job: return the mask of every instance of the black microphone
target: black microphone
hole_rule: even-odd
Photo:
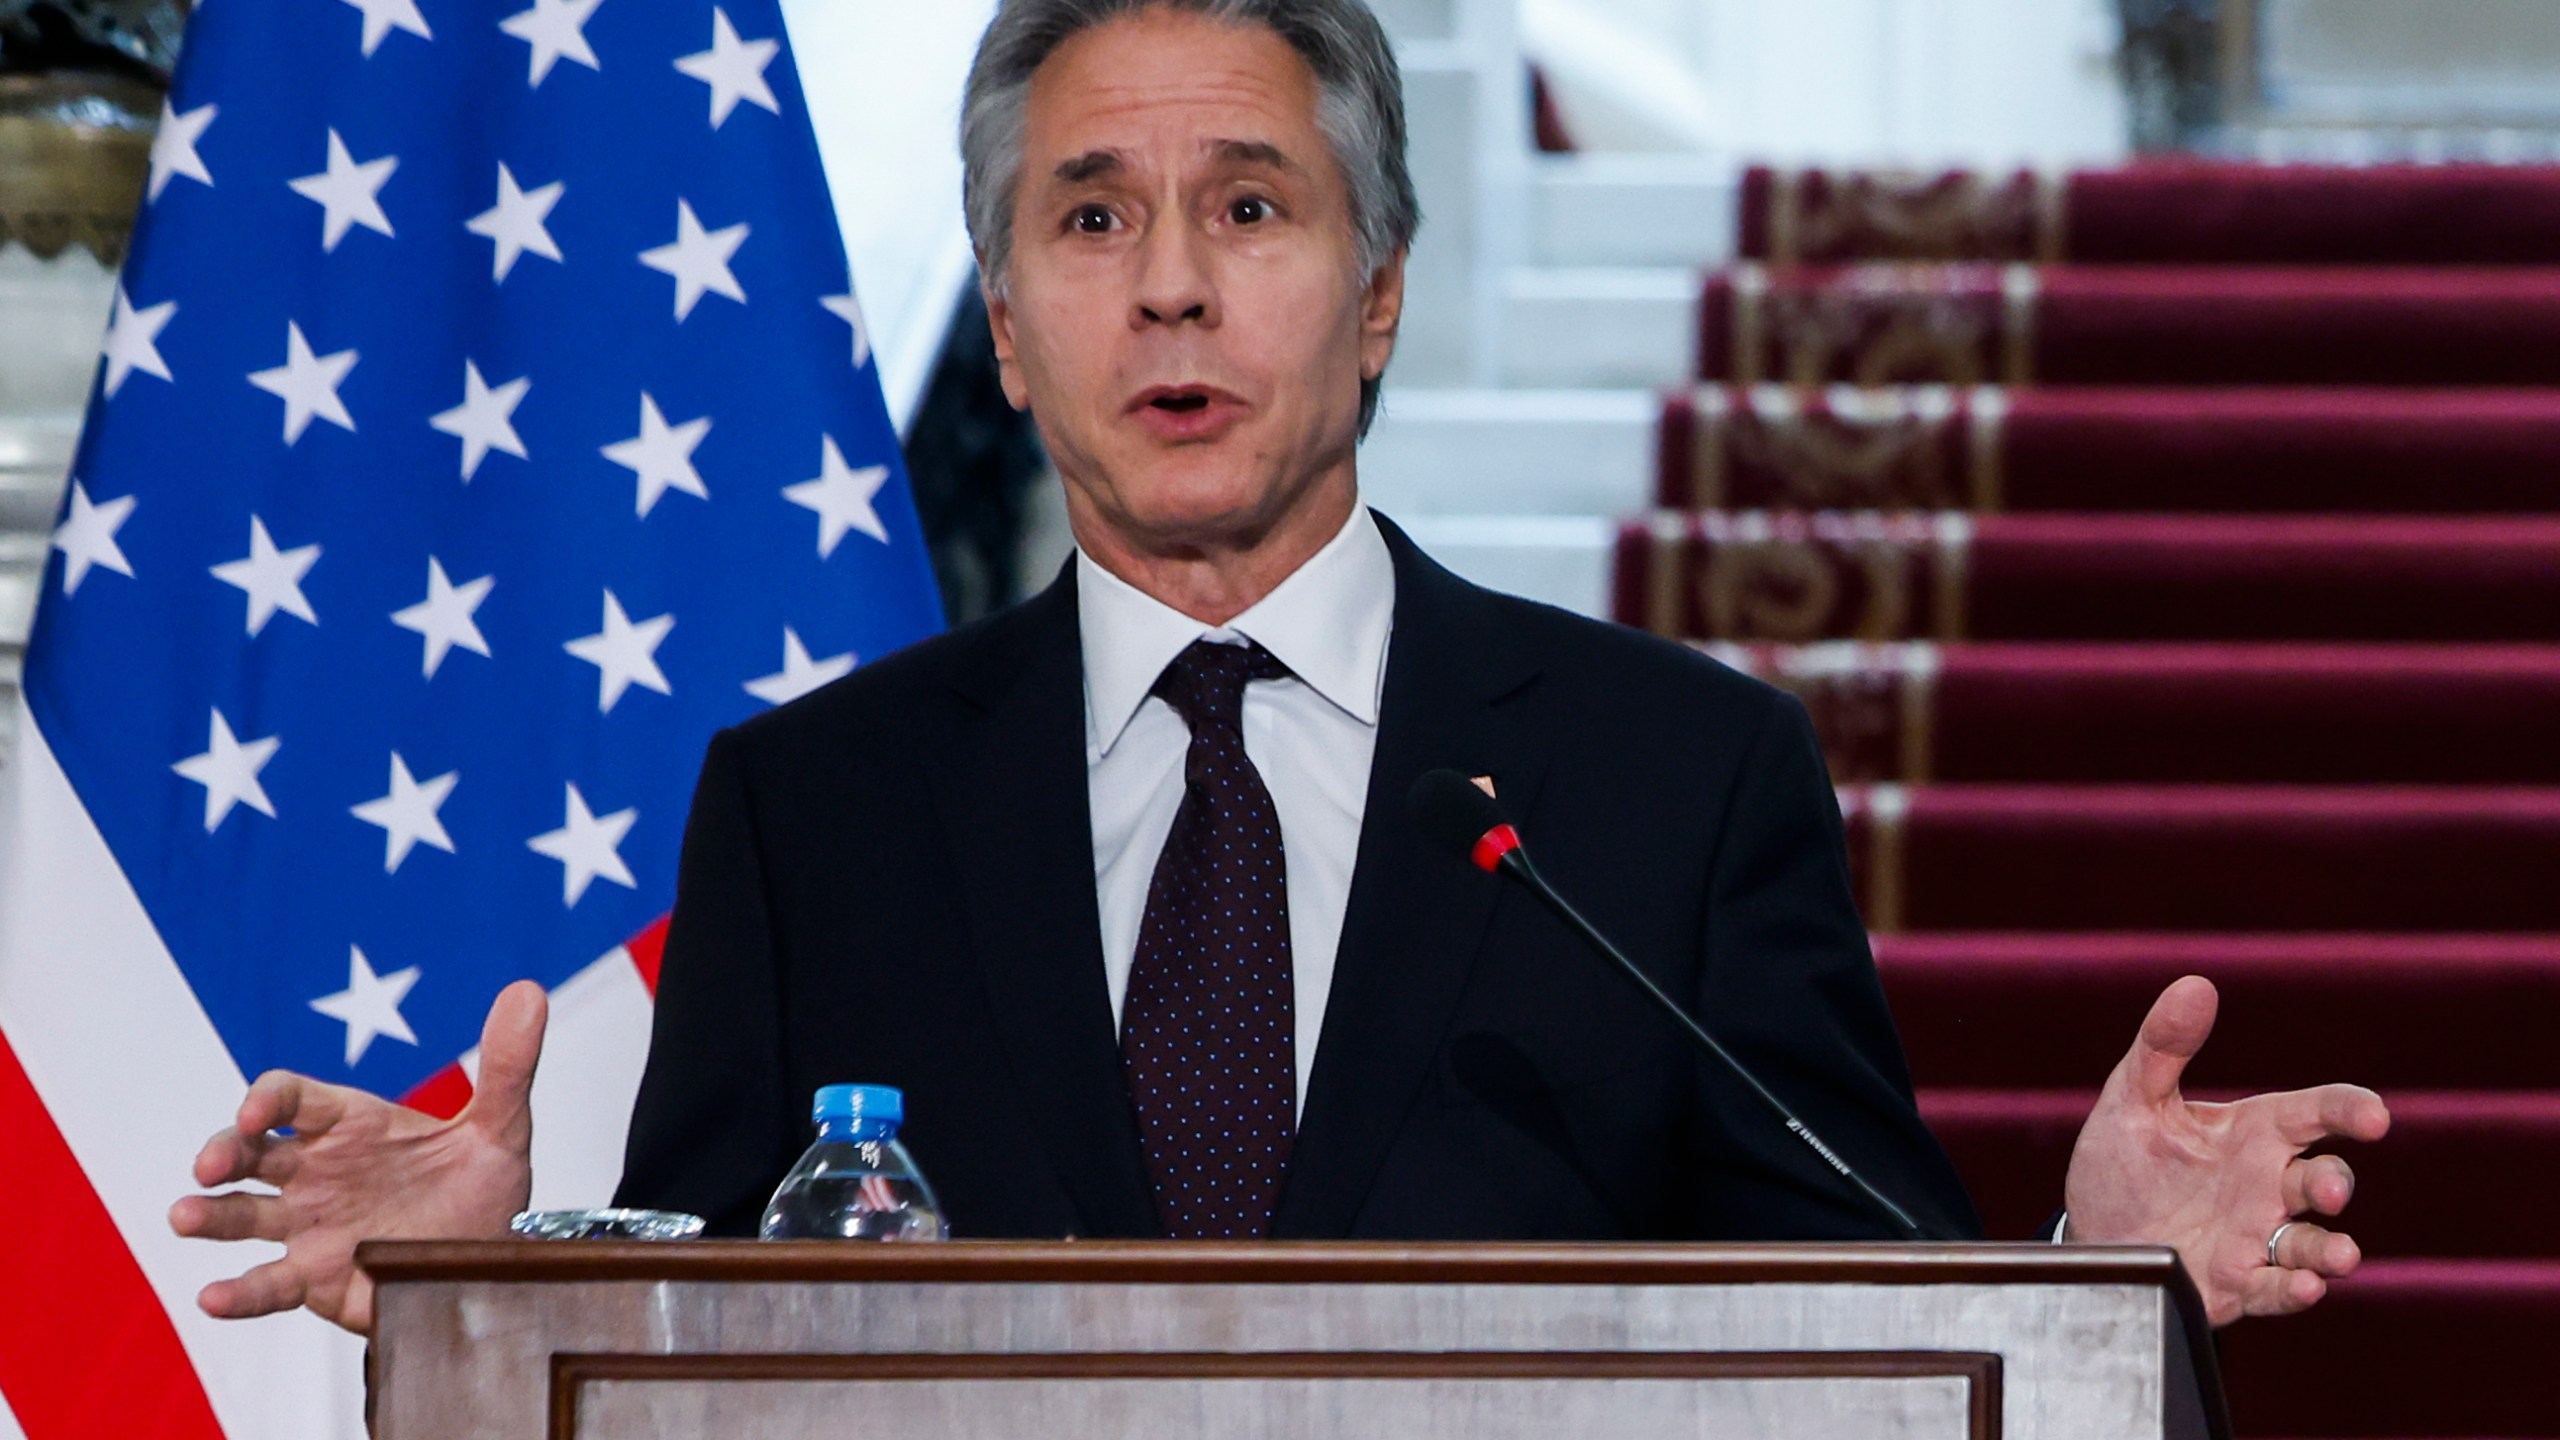
[[[1786,1129],[1804,1143],[1910,1240],[1935,1239],[1911,1214],[1858,1173],[1677,1002],[1548,884],[1530,862],[1517,832],[1494,797],[1456,771],[1441,768],[1421,775],[1408,796],[1416,823],[1430,839],[1485,871],[1507,874],[1522,884],[1589,946],[1631,980],[1689,1036],[1769,1107]]]

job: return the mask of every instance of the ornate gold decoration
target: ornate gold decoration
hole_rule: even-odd
[[[2033,337],[2039,291],[2038,273],[2030,265],[2014,264],[2004,268],[2002,276],[2001,337],[2003,377],[2008,385],[2021,388],[2033,382]]]
[[[1930,567],[1933,583],[1933,633],[1942,643],[1962,640],[1966,631],[1969,570],[1969,549],[1973,531],[1971,516],[1949,511],[1931,518],[1935,532],[1933,562]]]
[[[1779,171],[1772,174],[1768,259],[1780,264],[1871,259],[2059,261],[2064,258],[2067,183],[2062,176],[2021,171],[2001,176],[1966,172],[1844,171]]]
[[[1934,776],[1934,688],[1939,671],[1939,653],[1934,645],[1915,643],[1902,647],[1897,651],[1901,755],[1899,779],[1913,785],[1928,783]]]
[[[1959,406],[1945,389],[1837,390],[1816,394],[1776,387],[1763,387],[1736,396],[1717,389],[1699,392],[1693,403],[1691,503],[1706,509],[1729,503],[1806,509],[1935,508],[1962,503],[1948,474],[1949,428]]]
[[[1646,518],[1650,541],[1642,549],[1644,569],[1642,575],[1647,630],[1667,638],[1682,638],[1690,630],[1684,610],[1686,591],[1684,576],[1687,531],[1685,515],[1675,512],[1658,512]]]
[[[1684,508],[1871,509],[1968,509],[1995,513],[2002,505],[2001,447],[2008,400],[1998,386],[1958,392],[1946,387],[1831,388],[1815,391],[1773,385],[1742,390],[1706,385],[1689,395],[1686,481],[1670,499]]]
[[[1769,378],[1763,370],[1767,327],[1765,313],[1768,306],[1771,284],[1768,272],[1758,265],[1744,263],[1733,266],[1729,278],[1732,307],[1732,356],[1735,382],[1748,386]]]
[[[1732,320],[1730,380],[1747,386],[1771,379],[1809,388],[1839,381],[1869,387],[1899,384],[1979,385],[2001,378],[2013,384],[2030,380],[2036,283],[2032,270],[1982,266],[1857,265],[1834,271],[1771,272],[1744,263],[1729,271]]]
[[[147,86],[113,77],[0,76],[0,245],[15,241],[48,260],[74,245],[85,248],[110,268],[120,265],[148,172],[151,134],[147,117],[158,114],[158,96]]]
[[[1966,557],[1972,518],[1957,512],[1742,512],[1660,512],[1651,517],[1638,562],[1645,623],[1658,633],[1678,639],[1746,644],[1800,644],[1829,639],[1881,642],[1929,637],[1959,639],[1965,624]]]
[[[1798,646],[1699,641],[1692,646],[1730,666],[1788,691],[1804,704],[1822,744],[1831,775],[1841,784],[1927,783],[1933,771],[1933,699],[1939,663],[1937,647],[1927,642],[1876,643],[1828,641]]]
[[[1898,784],[1843,787],[1838,793],[1843,815],[1854,830],[1863,829],[1865,843],[1853,857],[1863,861],[1861,908],[1870,932],[1895,933],[1904,929],[1906,916],[1905,825],[1910,805],[1909,792]]]
[[[1708,552],[1698,581],[1710,635],[1726,637],[1796,641],[1824,635],[1841,603],[1841,578],[1838,564],[1811,544],[1791,540],[1766,539],[1719,544]]]
[[[1689,509],[1720,509],[1730,502],[1726,476],[1734,408],[1751,403],[1724,386],[1712,385],[1694,388],[1688,397],[1689,427],[1689,458],[1686,494],[1665,497],[1666,501]]]
[[[1831,637],[1886,641],[1910,636],[1938,550],[1939,517],[1913,514],[1714,512],[1693,516],[1686,540],[1675,545],[1658,536],[1652,564],[1685,574],[1687,605],[1659,597],[1652,606],[1657,622],[1669,618],[1679,636],[1690,622],[1700,626],[1688,638],[1799,643]],[[1688,560],[1684,568],[1666,549]]]
[[[2007,392],[1997,387],[1980,387],[1969,393],[1965,402],[1972,511],[1983,514],[1999,513],[2005,508],[2005,424],[2008,408]]]

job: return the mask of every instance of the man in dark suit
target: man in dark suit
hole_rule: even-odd
[[[1481,590],[1444,572],[1359,502],[1355,452],[1395,339],[1414,213],[1393,58],[1359,0],[1011,0],[983,42],[963,116],[968,203],[1008,396],[1033,414],[1063,479],[1079,552],[1071,574],[1018,610],[896,656],[714,740],[696,797],[622,1197],[745,1231],[804,1139],[809,1091],[856,1078],[907,1090],[910,1140],[962,1235],[1548,1239],[1881,1237],[1887,1228],[1540,909],[1424,842],[1405,816],[1405,788],[1433,767],[1482,776],[1519,818],[1549,874],[1875,1182],[1943,1234],[1975,1231],[1965,1194],[1920,1121],[1847,884],[1838,816],[1808,724],[1796,703],[1673,645]],[[287,1257],[205,1291],[217,1315],[304,1305],[361,1329],[370,1301],[346,1262],[358,1236],[496,1233],[526,1195],[526,1104],[543,1011],[527,986],[492,1010],[474,1107],[449,1125],[294,1076],[264,1076],[197,1163],[200,1184],[266,1179],[281,1193],[186,1197],[172,1213],[181,1233],[286,1241]],[[2359,1259],[2352,1240],[2294,1216],[2337,1213],[2353,1186],[2343,1161],[2300,1153],[2332,1133],[2375,1139],[2388,1121],[2378,1097],[2344,1085],[2211,1107],[2184,1103],[2176,1079],[2212,1024],[2211,987],[2185,980],[2162,997],[2085,1127],[2065,1190],[2071,1238],[2175,1243],[2220,1319],[2303,1308]]]
[[[1407,818],[1405,794],[1419,773],[1444,765],[1491,777],[1552,878],[1885,1188],[1952,1236],[1976,1229],[1964,1191],[1920,1121],[1852,901],[1829,784],[1800,706],[1676,645],[1479,589],[1438,567],[1389,526],[1395,615],[1355,874],[1304,1111],[1269,1233],[1278,1238],[1845,1238],[1878,1236],[1880,1222],[1730,1078],[1702,1069],[1685,1039],[1530,899],[1427,843]],[[834,1077],[878,1077],[908,1092],[906,1138],[964,1236],[1159,1235],[1106,990],[1088,824],[1076,585],[1071,577],[1016,611],[889,658],[811,702],[762,717],[715,741],[696,796],[653,1043],[619,1202],[687,1210],[748,1234],[780,1174],[807,1143],[806,1096]],[[896,826],[847,825],[847,816],[913,817]]]

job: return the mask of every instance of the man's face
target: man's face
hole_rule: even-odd
[[[1252,545],[1291,519],[1322,508],[1337,522],[1349,512],[1361,382],[1382,372],[1392,348],[1401,292],[1401,256],[1372,276],[1360,272],[1346,180],[1317,125],[1318,84],[1302,57],[1272,31],[1156,8],[1082,33],[1060,46],[1032,79],[1007,291],[989,302],[1007,397],[1030,410],[1063,477],[1080,537],[1098,522],[1122,543],[1158,553]]]

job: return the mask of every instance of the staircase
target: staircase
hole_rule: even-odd
[[[2560,171],[2509,166],[2309,170],[2185,164],[2056,178],[1752,175],[1739,190],[1737,259],[1701,287],[1697,380],[1662,401],[1654,509],[1620,527],[1611,582],[1616,617],[1695,642],[1805,699],[1841,782],[1853,868],[1923,1101],[1997,1235],[2023,1235],[2055,1205],[2077,1126],[2153,995],[2188,972],[2222,987],[2224,1021],[2189,1078],[2205,1097],[2353,1078],[2386,1091],[2397,1119],[2389,1141],[2351,1156],[2362,1183],[2348,1220],[2369,1264],[2308,1316],[2229,1331],[2224,1364],[2242,1436],[2560,1436],[2560,1409],[2531,1378],[2560,1341],[2560,1248],[2543,1199],[2560,1161],[2560,449],[2560,271],[2526,263],[2560,256]]]

